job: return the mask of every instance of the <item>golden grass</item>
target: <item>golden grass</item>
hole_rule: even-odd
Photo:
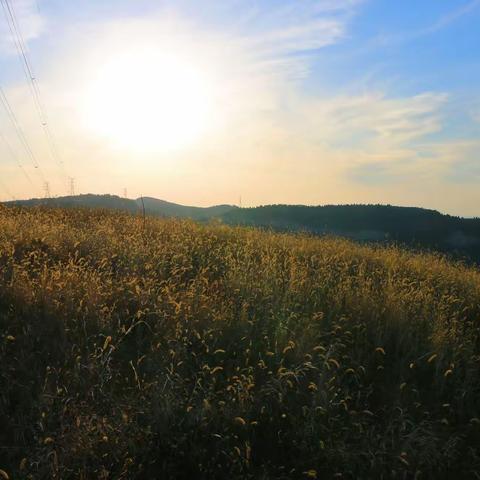
[[[440,256],[414,254],[400,249],[362,246],[346,240],[271,233],[219,225],[202,225],[187,221],[147,219],[145,229],[141,218],[121,214],[86,210],[0,209],[0,468],[12,478],[196,478],[480,478],[480,333],[480,271],[450,262]]]

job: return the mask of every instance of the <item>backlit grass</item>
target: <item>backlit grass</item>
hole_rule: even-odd
[[[187,221],[147,219],[116,213],[82,210],[0,209],[0,469],[11,478],[107,479],[338,478],[351,479],[480,478],[480,271],[431,255],[414,254],[394,248],[374,248],[339,239],[277,234],[219,225],[206,226]]]

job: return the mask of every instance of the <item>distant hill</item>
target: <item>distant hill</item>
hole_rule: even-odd
[[[31,207],[36,206],[63,207],[64,208],[79,207],[98,208],[115,209],[127,211],[136,211],[137,207],[134,200],[123,198],[113,195],[104,195],[84,194],[86,195],[69,196],[53,198],[36,198],[25,200],[19,200],[4,202],[4,205],[8,205],[27,206]]]
[[[275,205],[250,208],[240,208],[230,205],[222,205],[206,207],[185,206],[149,197],[143,197],[145,210],[148,215],[183,218],[189,218],[199,221],[218,219],[227,224],[269,228],[280,231],[302,231],[320,235],[328,234],[346,237],[359,241],[403,244],[414,248],[434,250],[450,254],[456,257],[480,263],[480,218],[467,219],[442,214],[437,211],[419,208],[384,205],[329,205],[325,206]],[[127,199],[112,195],[97,195],[90,194],[49,199],[36,199],[8,202],[6,204],[29,206],[42,205],[62,207],[75,207],[80,206],[121,210],[136,213],[142,210],[142,199]]]
[[[236,207],[229,205],[221,205],[209,207],[203,207],[185,206],[149,197],[143,197],[146,212],[150,214],[168,216],[168,217],[189,218],[200,220],[207,220],[211,218],[220,217],[230,211],[238,209]],[[135,200],[137,208],[142,208],[142,204],[141,199]]]
[[[102,195],[86,194],[84,195],[59,197],[58,198],[42,199],[19,200],[10,202],[5,202],[5,205],[32,206],[44,205],[45,206],[70,208],[77,207],[102,208],[120,210],[136,213],[142,210],[142,199],[130,199],[112,195]],[[230,205],[221,205],[203,208],[204,207],[185,206],[149,197],[143,197],[146,214],[150,215],[159,216],[183,218],[190,218],[195,220],[204,221],[214,217],[219,217],[228,211],[238,208]]]
[[[346,237],[359,241],[380,242],[394,242],[416,248],[436,250],[480,263],[480,218],[469,219],[442,214],[438,211],[411,207],[402,207],[387,205],[331,205],[325,206],[273,205],[258,207],[232,210],[223,215],[223,221],[228,224],[263,227],[284,231],[303,231],[316,234],[328,234]]]

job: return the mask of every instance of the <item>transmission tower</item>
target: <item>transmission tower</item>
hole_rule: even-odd
[[[69,192],[70,196],[74,196],[75,194],[75,181],[74,177],[69,177]]]
[[[50,182],[46,181],[44,183],[44,188],[45,198],[51,198],[50,187],[49,183]]]
[[[127,192],[127,188],[124,188],[123,190],[123,194],[124,198],[128,198]]]

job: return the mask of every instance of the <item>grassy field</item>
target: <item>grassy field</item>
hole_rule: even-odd
[[[394,248],[373,248],[338,239],[288,235],[184,221],[147,219],[122,214],[83,210],[0,209],[0,477],[42,479],[419,479],[480,479],[480,272],[432,255],[414,254]]]

